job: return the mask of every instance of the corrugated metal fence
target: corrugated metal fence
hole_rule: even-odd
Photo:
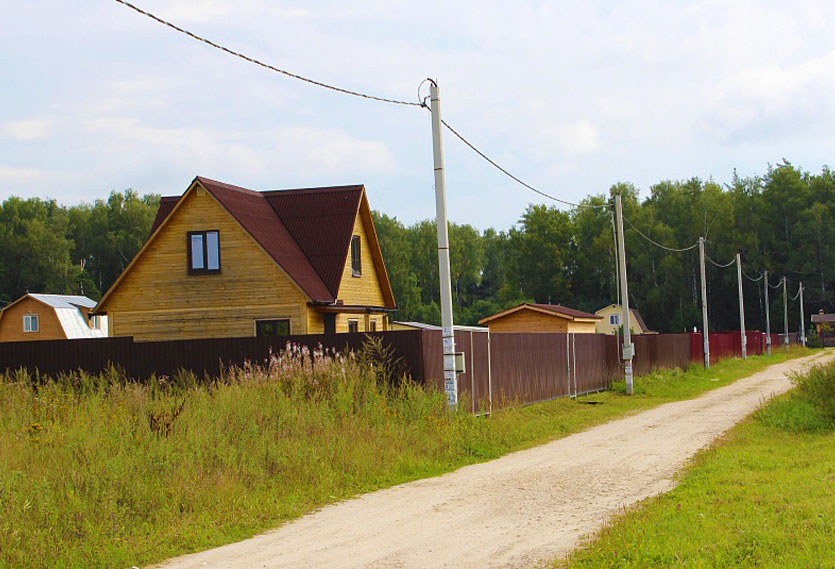
[[[440,330],[411,330],[410,331],[296,336],[269,338],[226,338],[153,342],[135,342],[130,338],[113,338],[0,343],[0,370],[30,369],[46,376],[81,370],[95,374],[115,365],[130,377],[141,380],[155,374],[172,376],[180,370],[190,370],[200,377],[216,377],[224,366],[266,362],[271,351],[280,351],[290,342],[314,348],[320,346],[358,351],[371,335],[379,338],[404,362],[404,370],[416,381],[442,389],[443,378]],[[465,354],[466,372],[459,375],[459,390],[474,412],[482,412],[496,405],[523,404],[608,389],[614,379],[622,377],[619,341],[617,337],[593,334],[529,333],[496,333],[455,331],[457,350]],[[657,368],[685,368],[690,364],[703,362],[701,334],[633,335],[635,345],[634,374],[643,375]],[[712,361],[740,355],[740,335],[736,333],[710,334]],[[764,333],[750,332],[747,338],[749,355],[765,351]],[[781,346],[781,338],[774,334],[773,347]]]

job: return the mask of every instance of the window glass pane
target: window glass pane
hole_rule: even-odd
[[[220,270],[219,253],[219,245],[218,232],[216,231],[206,232],[207,265],[207,270]]]
[[[353,274],[357,275],[361,274],[361,268],[360,237],[356,235],[352,236],[351,245],[352,269]]]
[[[279,320],[266,320],[256,321],[256,336],[281,336],[290,334],[290,321],[287,319],[283,319]]]
[[[203,234],[191,235],[191,269],[204,269]]]
[[[38,319],[37,315],[24,315],[23,326],[24,332],[38,332]]]

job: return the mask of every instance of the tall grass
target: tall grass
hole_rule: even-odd
[[[370,346],[356,356],[290,346],[261,366],[251,365],[226,370],[218,380],[202,381],[187,373],[136,383],[114,370],[95,376],[79,373],[52,378],[33,377],[23,371],[0,378],[0,567],[130,567],[241,539],[330,503],[363,492],[437,474],[574,432],[628,412],[697,393],[775,362],[721,363],[705,378],[698,372],[661,372],[643,381],[643,394],[631,398],[606,392],[593,396],[601,405],[580,405],[567,399],[500,411],[489,417],[475,417],[465,411],[449,413],[444,395],[404,380],[381,346]]]

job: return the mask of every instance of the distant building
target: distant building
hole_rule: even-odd
[[[405,322],[399,321],[391,321],[391,330],[397,331],[404,330],[442,330],[441,326],[419,322],[409,321]],[[488,332],[488,327],[458,325],[454,325],[454,330],[459,331]]]
[[[597,333],[613,335],[617,332],[622,323],[623,306],[617,304],[611,304],[596,311],[595,314],[601,317],[601,321],[597,322],[596,329]],[[648,327],[637,309],[630,308],[630,331],[635,334],[656,334],[657,332],[651,331]]]
[[[595,333],[595,325],[601,318],[596,315],[558,305],[544,304],[530,304],[526,303],[506,310],[480,320],[478,324],[487,325],[491,333],[498,332],[528,332]]]
[[[0,342],[40,340],[96,338],[107,336],[107,317],[89,314],[96,302],[84,296],[62,295],[28,293],[0,311]]]

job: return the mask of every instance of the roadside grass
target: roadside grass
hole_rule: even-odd
[[[136,384],[115,371],[97,376],[78,374],[56,378],[33,378],[22,372],[0,378],[0,560],[0,567],[126,567],[157,562],[172,556],[240,540],[331,503],[365,492],[439,474],[558,438],[623,415],[676,399],[690,397],[791,357],[807,356],[809,350],[721,362],[709,370],[661,371],[636,379],[636,396],[624,397],[622,387],[578,399],[602,404],[585,405],[566,399],[497,411],[484,418],[446,410],[445,395],[405,382],[390,386],[391,368],[362,354],[355,357],[325,353],[315,354],[313,365],[304,350],[290,349],[274,356],[267,368],[248,366],[227,371],[221,379],[206,384],[187,374]]]
[[[572,569],[654,567],[685,567],[689,568],[750,567],[802,569],[835,567],[835,363],[793,378],[798,388],[771,402],[733,430],[712,448],[699,454],[676,488],[667,494],[651,499],[617,519],[585,548],[552,566]]]

